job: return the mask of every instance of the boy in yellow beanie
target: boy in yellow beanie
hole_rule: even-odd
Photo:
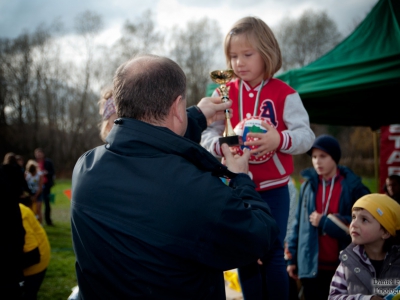
[[[364,196],[355,202],[352,209],[352,221],[350,225],[350,234],[353,242],[345,249],[341,252],[340,257],[341,262],[336,271],[331,283],[329,299],[390,299],[388,298],[382,298],[386,295],[391,294],[400,283],[400,205],[394,200],[387,195],[374,193]]]

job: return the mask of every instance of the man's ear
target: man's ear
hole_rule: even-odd
[[[173,115],[181,122],[185,121],[184,120],[183,112],[184,113],[186,113],[186,110],[182,111],[181,107],[181,103],[183,100],[181,95],[177,97],[173,103],[172,107],[171,108]]]

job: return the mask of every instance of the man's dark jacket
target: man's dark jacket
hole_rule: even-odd
[[[71,216],[73,244],[76,255],[76,270],[81,299],[225,299],[223,271],[246,265],[264,256],[277,236],[278,228],[267,205],[261,200],[249,175],[239,174],[231,180],[229,187],[219,178],[231,172],[201,146],[185,137],[181,137],[164,127],[158,127],[133,119],[123,118],[117,120],[107,139],[108,144],[89,151],[79,158],[73,171]],[[201,130],[206,127],[205,117],[193,107],[188,110],[189,126],[187,134],[192,140],[199,141]]]

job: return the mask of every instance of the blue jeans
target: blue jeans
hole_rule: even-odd
[[[262,199],[269,205],[271,212],[277,223],[280,230],[278,238],[261,266],[255,263],[242,267],[238,268],[238,272],[244,300],[262,300],[269,299],[274,300],[278,299],[283,300],[288,300],[289,287],[288,276],[286,269],[286,263],[284,259],[284,240],[286,233],[289,212],[290,198],[287,184],[286,186],[270,190],[260,192]]]

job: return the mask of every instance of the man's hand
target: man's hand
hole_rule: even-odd
[[[246,135],[249,137],[253,137],[255,139],[252,141],[247,141],[243,144],[246,146],[259,146],[252,150],[251,149],[251,154],[259,157],[277,149],[279,145],[280,141],[280,135],[278,131],[271,125],[263,121],[260,125],[267,129],[267,133],[254,133],[250,132]]]
[[[230,108],[232,104],[232,101],[222,102],[220,97],[206,97],[201,99],[199,103],[197,105],[200,109],[206,118],[207,120],[207,125],[210,125],[216,121],[225,119],[225,110]],[[230,111],[230,116],[232,113],[230,109]]]
[[[249,169],[248,160],[249,162],[250,154],[250,150],[246,148],[243,151],[243,155],[241,156],[232,154],[228,145],[226,144],[222,144],[221,147],[225,160],[225,164],[228,168],[228,170],[234,173],[243,173],[247,174]]]

